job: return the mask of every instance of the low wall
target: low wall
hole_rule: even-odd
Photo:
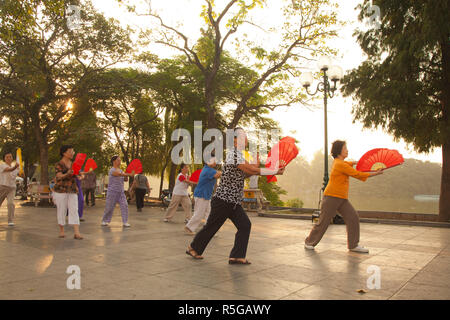
[[[438,215],[435,214],[417,213],[391,212],[377,211],[357,211],[360,218],[383,219],[399,220],[418,221],[423,221],[438,222]],[[309,208],[298,208],[276,207],[269,207],[268,213],[275,210],[278,211],[289,211],[293,214],[311,214],[319,209]]]

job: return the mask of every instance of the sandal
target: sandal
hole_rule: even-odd
[[[81,240],[84,238],[80,235],[74,235],[74,239]]]
[[[203,257],[202,256],[197,254],[197,253],[193,248],[189,247],[188,248],[185,253],[189,255],[195,259],[203,259]]]
[[[244,260],[230,259],[229,262],[229,264],[236,264],[249,265],[252,263],[246,259]]]

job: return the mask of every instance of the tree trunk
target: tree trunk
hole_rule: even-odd
[[[43,142],[45,143],[39,143],[40,151],[40,163],[41,167],[40,184],[43,185],[48,185],[49,183],[48,168],[48,147],[47,143]]]
[[[167,166],[168,162],[167,161],[167,159],[161,171],[160,178],[159,196],[159,198],[161,197],[162,193],[164,180],[165,170]]]
[[[49,149],[46,135],[42,132],[41,128],[41,124],[39,116],[39,111],[31,114],[32,119],[32,123],[33,129],[37,143],[39,148],[41,169],[40,182],[41,185],[49,185],[48,168],[48,149]]]
[[[442,165],[441,188],[439,206],[439,214],[438,221],[450,221],[450,142],[447,138],[447,142],[443,144],[442,149],[442,158],[443,156]]]
[[[177,165],[172,162],[171,162],[169,178],[169,188],[172,192],[175,185],[176,173]]]
[[[208,112],[207,119],[208,123],[207,124],[207,128],[217,128],[217,124],[215,116],[215,111],[213,107],[215,98],[215,96],[213,84],[213,80],[207,79],[205,81],[205,99],[207,114]]]
[[[450,221],[450,128],[450,55],[450,47],[448,44],[448,36],[446,36],[441,43],[442,53],[443,84],[442,101],[442,116],[444,123],[444,142],[442,146],[442,165],[441,188],[439,206],[439,221]]]

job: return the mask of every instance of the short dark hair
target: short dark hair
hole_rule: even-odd
[[[179,170],[179,173],[181,173],[182,169],[188,165],[184,163],[181,163]]]
[[[110,163],[111,161],[111,165],[113,165],[113,162],[118,158],[120,157],[117,155],[115,155],[111,158]]]
[[[332,143],[331,154],[333,158],[336,158],[341,154],[343,146],[347,143],[345,142],[347,141],[337,140]]]
[[[60,155],[62,158],[64,154],[67,150],[72,149],[73,149],[73,146],[71,145],[63,145],[62,147],[61,145],[60,151]]]
[[[7,150],[2,153],[2,157],[3,161],[5,161],[6,155],[11,154],[12,156],[12,152],[8,150]]]

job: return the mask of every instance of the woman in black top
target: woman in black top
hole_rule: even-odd
[[[251,227],[251,223],[241,204],[243,197],[244,179],[249,176],[254,175],[268,175],[283,174],[284,168],[276,170],[261,168],[257,165],[247,163],[243,157],[242,152],[248,144],[246,133],[241,127],[234,129],[234,148],[228,152],[224,166],[224,170],[221,179],[220,183],[211,201],[211,211],[206,224],[196,235],[192,242],[188,247],[186,253],[197,259],[204,259],[201,255],[212,238],[229,217],[237,229],[234,246],[231,251],[229,258],[229,264],[251,264],[246,258],[246,254]]]

